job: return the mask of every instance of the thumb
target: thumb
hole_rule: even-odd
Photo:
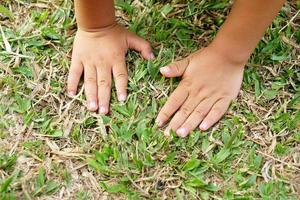
[[[179,61],[174,62],[164,67],[160,68],[160,71],[162,75],[169,78],[173,77],[177,77],[182,76],[186,69],[189,64],[189,58],[185,58]]]
[[[133,49],[141,53],[144,58],[148,60],[151,60],[155,58],[153,53],[152,50],[150,43],[144,39],[138,36],[133,33],[129,33],[128,38],[128,45],[130,49]]]

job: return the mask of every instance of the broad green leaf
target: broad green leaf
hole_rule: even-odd
[[[194,178],[187,181],[185,181],[185,185],[187,185],[191,187],[199,187],[201,188],[205,186],[206,184],[203,180],[198,177],[196,178]]]
[[[13,13],[8,9],[2,5],[0,5],[0,14],[1,14],[7,17],[11,20],[13,20],[14,16],[13,18]]]
[[[184,165],[182,168],[183,171],[190,171],[196,168],[200,165],[201,161],[197,159],[193,158],[191,159],[185,164]]]
[[[9,187],[12,183],[19,175],[20,171],[18,170],[16,171],[15,171],[12,175],[2,182],[0,182],[0,193],[4,193],[8,192]]]
[[[226,148],[222,148],[215,156],[213,162],[216,164],[218,164],[225,160],[230,154],[230,149]]]
[[[254,185],[256,182],[257,175],[255,174],[253,174],[252,176],[238,185],[243,188],[248,188]]]
[[[225,147],[229,149],[229,147],[230,149],[232,145],[236,137],[237,137],[241,130],[241,127],[239,126],[230,137],[228,141],[225,145]]]
[[[39,171],[37,179],[37,186],[38,188],[42,187],[45,183],[46,182],[45,173],[45,169],[43,168],[42,167]]]
[[[173,9],[171,5],[169,3],[165,5],[164,5],[161,10],[161,13],[165,16],[170,13]]]

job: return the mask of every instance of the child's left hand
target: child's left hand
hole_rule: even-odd
[[[157,122],[160,127],[164,125],[175,112],[176,112],[166,129],[165,134],[169,134],[170,129],[176,131],[177,135],[181,137],[185,137],[198,126],[199,126],[201,130],[206,130],[215,124],[226,112],[232,100],[236,98],[239,92],[243,76],[244,66],[247,60],[243,60],[243,62],[238,62],[212,47],[208,47],[194,53],[183,60],[175,62],[165,67],[161,68],[161,73],[167,77],[177,77],[182,76],[182,79],[175,91],[173,92],[168,100],[159,113],[157,118]]]

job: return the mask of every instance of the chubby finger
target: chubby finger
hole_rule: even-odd
[[[150,43],[144,39],[138,36],[133,33],[130,32],[128,36],[128,42],[129,48],[133,49],[141,53],[144,58],[148,60],[153,60],[155,57],[152,51],[152,49]]]
[[[127,95],[127,94],[128,74],[126,64],[125,65],[125,60],[119,62],[113,66],[113,77],[114,75],[115,84],[117,92],[117,96],[119,101],[122,102],[126,101]]]
[[[232,99],[227,98],[223,98],[219,100],[218,100],[213,106],[209,112],[200,125],[199,128],[204,131],[208,129],[221,119],[223,115],[224,115],[228,108],[230,104],[231,100]]]
[[[160,70],[161,74],[168,78],[173,77],[177,77],[182,76],[186,69],[189,64],[189,58],[186,58],[179,61],[174,62],[164,67],[160,68]]]
[[[178,86],[173,93],[172,93],[167,101],[159,113],[157,117],[156,122],[160,128],[161,127],[166,123],[166,122],[179,108],[184,102],[188,96],[188,92],[185,88],[185,87]]]
[[[182,125],[176,132],[180,137],[185,137],[199,125],[205,117],[211,108],[213,104],[213,99],[209,98],[207,98],[202,101],[199,104],[194,110],[192,113],[186,120]]]
[[[80,60],[74,57],[72,59],[70,68],[67,83],[67,91],[70,96],[72,96],[76,95],[77,91],[78,84],[80,80],[81,76],[83,72],[83,66]]]
[[[168,134],[170,130],[176,131],[176,133],[180,136],[181,136],[180,133],[182,133],[177,131],[177,130],[185,121],[190,115],[198,104],[200,100],[195,97],[193,97],[189,96],[187,99],[176,113],[170,122],[168,126],[165,131],[165,134]]]
[[[84,68],[84,87],[87,100],[87,106],[90,111],[95,111],[98,109],[97,98],[97,82],[96,69],[94,65],[90,65],[86,64]]]
[[[98,92],[98,96],[99,112],[102,114],[107,114],[109,111],[109,106],[111,91],[111,84],[112,80],[111,75],[111,67],[106,64],[100,64],[103,66],[98,66],[97,69],[97,78]]]

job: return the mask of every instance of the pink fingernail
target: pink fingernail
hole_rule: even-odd
[[[181,128],[176,131],[177,135],[178,135],[182,137],[186,137],[188,133],[188,130],[185,128]]]
[[[95,101],[91,101],[90,103],[89,101],[89,105],[90,109],[96,109],[97,107],[97,103]]]
[[[170,129],[166,128],[168,129],[165,129],[164,134],[166,136],[170,136]]]
[[[126,101],[126,97],[127,99],[126,95],[122,94],[120,95],[119,95],[118,99],[121,103],[122,102]]]
[[[159,126],[157,127],[162,127],[163,125],[162,121],[161,121],[157,119],[156,119],[155,123]]]
[[[200,129],[203,130],[207,130],[208,128],[208,127],[207,123],[203,123],[200,125]]]
[[[164,74],[168,74],[170,72],[170,68],[167,66],[160,68],[160,72]]]
[[[74,91],[70,91],[68,92],[69,96],[70,96],[74,97],[76,94]]]
[[[150,54],[150,59],[153,60],[155,59],[155,57],[153,53]]]
[[[100,113],[102,114],[106,114],[107,112],[107,111],[106,107],[102,106],[101,106],[99,110]]]

